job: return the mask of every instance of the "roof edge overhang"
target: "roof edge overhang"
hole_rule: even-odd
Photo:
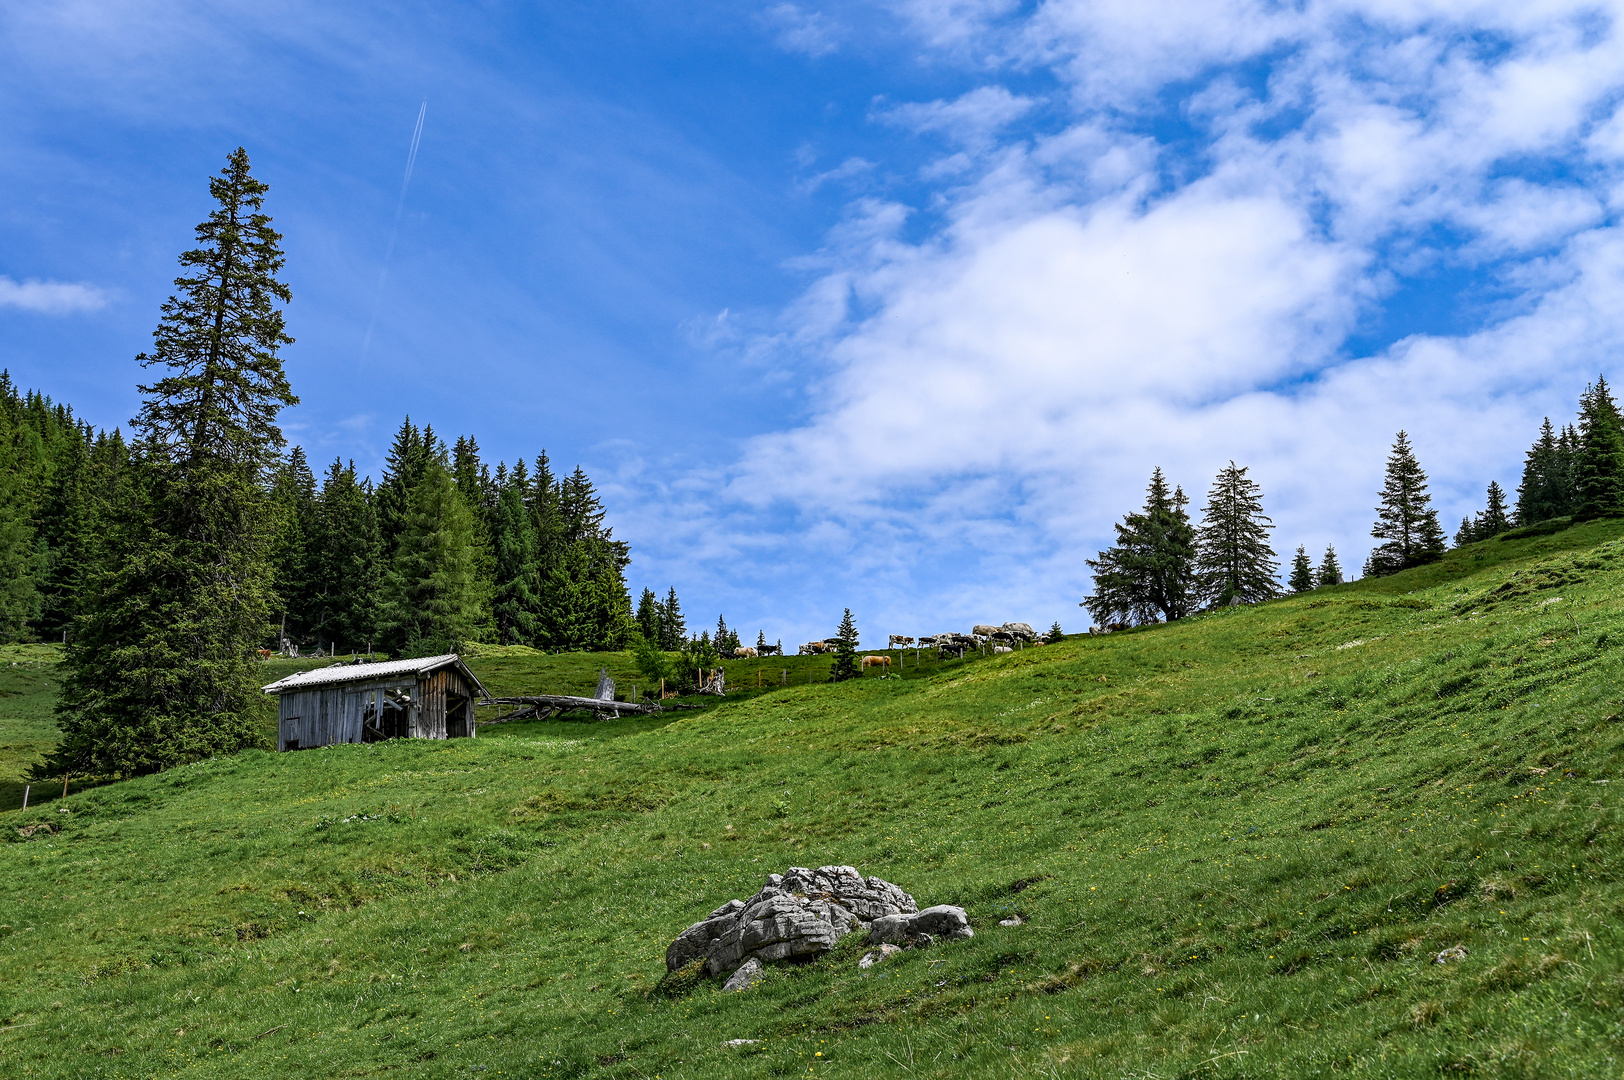
[[[386,679],[413,680],[447,667],[455,667],[477,691],[480,698],[488,699],[491,695],[458,654],[445,655],[408,661],[391,661],[378,664],[344,664],[295,673],[260,687],[263,694],[275,695],[309,689],[341,688],[352,684]]]

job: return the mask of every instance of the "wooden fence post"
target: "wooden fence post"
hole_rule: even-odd
[[[29,797],[31,789],[31,785],[25,785],[25,790],[21,809],[26,810],[28,806]]]

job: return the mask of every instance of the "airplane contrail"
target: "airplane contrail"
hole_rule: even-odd
[[[412,136],[400,194],[397,203],[397,208],[376,291],[371,315],[363,342],[362,361],[367,359],[387,274],[403,214],[405,200],[415,164],[425,120],[427,103],[425,99],[421,105]]]

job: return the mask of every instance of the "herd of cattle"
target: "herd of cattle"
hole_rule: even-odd
[[[1009,652],[1020,646],[1043,644],[1043,639],[1028,623],[1009,622],[1001,625],[977,624],[969,634],[945,633],[914,638],[897,635],[889,635],[888,648],[935,648],[942,657],[962,656],[965,651],[989,647],[993,653]],[[797,655],[820,655],[834,652],[840,644],[838,637],[802,644]],[[864,657],[864,666],[888,666],[889,658],[878,656]]]

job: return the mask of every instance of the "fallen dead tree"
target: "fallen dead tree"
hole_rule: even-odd
[[[490,698],[480,702],[481,706],[507,707],[513,710],[481,724],[500,723],[517,720],[542,720],[571,711],[589,710],[600,716],[606,713],[618,717],[624,714],[656,714],[662,711],[662,706],[656,703],[641,703],[568,695],[532,695],[524,696]]]

